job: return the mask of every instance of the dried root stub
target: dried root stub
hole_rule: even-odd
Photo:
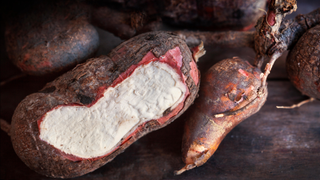
[[[186,122],[182,145],[182,150],[183,160],[187,166],[174,173],[178,175],[187,170],[203,165],[214,153],[225,136],[237,125],[242,121],[258,111],[266,101],[267,95],[267,87],[263,85],[263,75],[259,69],[250,65],[247,61],[234,57],[236,58],[222,60],[209,69],[202,77],[199,95],[194,104],[189,110],[190,115]]]
[[[299,40],[294,47],[289,53],[287,57],[286,65],[288,77],[297,89],[305,95],[315,98],[320,99],[320,25],[317,25],[309,30],[305,33],[303,35]]]
[[[37,1],[22,10],[14,10],[5,16],[6,24],[5,37],[7,54],[10,60],[23,72],[32,75],[43,75],[56,73],[70,69],[79,63],[93,56],[99,45],[99,37],[95,28],[87,22],[89,12],[87,7],[80,3],[73,3],[61,1]]]
[[[10,131],[13,146],[17,154],[27,166],[41,174],[52,177],[66,178],[79,176],[95,170],[113,159],[143,135],[167,125],[183,113],[194,100],[199,88],[199,72],[195,61],[190,50],[183,40],[174,34],[162,32],[153,32],[137,36],[119,45],[107,56],[91,59],[49,83],[40,92],[29,95],[19,104],[14,113]]]

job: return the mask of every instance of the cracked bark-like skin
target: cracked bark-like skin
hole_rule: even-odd
[[[181,115],[190,105],[194,100],[199,88],[199,83],[195,84],[193,79],[190,75],[191,68],[190,66],[193,62],[192,54],[183,39],[171,33],[159,32],[153,32],[137,36],[121,44],[113,50],[106,56],[90,59],[86,62],[77,66],[72,70],[62,75],[52,82],[48,83],[41,91],[28,96],[19,104],[14,113],[12,121],[11,137],[14,149],[17,154],[27,166],[39,173],[47,176],[59,178],[69,178],[83,175],[92,171],[102,166],[113,159],[120,153],[142,136],[150,132],[165,126]],[[128,139],[123,142],[123,144],[110,154],[101,158],[91,159],[83,159],[79,161],[73,161],[68,159],[60,153],[61,152],[39,138],[38,120],[48,111],[57,106],[67,104],[76,104],[85,105],[96,101],[98,97],[102,87],[109,87],[119,75],[124,72],[131,66],[139,63],[146,54],[151,51],[157,58],[163,55],[169,50],[179,46],[182,57],[182,62],[181,72],[186,77],[185,81],[190,93],[185,100],[182,110],[163,124],[161,124],[156,120],[152,120],[142,125],[139,130]],[[198,71],[198,77],[201,77]]]
[[[171,0],[169,1],[162,1],[164,8],[161,12],[164,21],[176,25],[190,27],[199,27],[207,29],[217,29],[240,30],[246,30],[251,28],[249,27],[253,27],[257,20],[264,12],[260,10],[265,8],[266,4],[266,0],[210,0],[212,1],[204,0],[192,0],[184,1],[186,0],[176,1]]]
[[[9,58],[21,71],[30,75],[41,75],[52,74],[65,71],[70,69],[94,55],[98,48],[99,44],[99,37],[95,28],[87,21],[89,12],[88,8],[84,5],[80,3],[60,2],[43,1],[21,12],[12,12],[13,15],[6,18],[6,27],[5,34],[6,48]]]
[[[277,22],[275,26],[269,26],[269,23],[263,22],[267,19],[265,15],[259,19],[256,26],[256,30],[254,40],[254,48],[258,56],[263,56],[267,55],[270,56],[276,52],[283,52],[287,50],[291,50],[297,42],[302,35],[309,29],[319,24],[320,22],[320,7],[307,14],[303,15],[301,14],[292,19],[282,20],[283,16],[276,21]],[[279,9],[285,8],[290,10],[290,7],[295,11],[296,8],[292,8],[295,4],[295,3],[290,4]],[[275,7],[269,7],[270,9]]]
[[[294,85],[302,94],[315,98],[320,99],[320,25],[317,25],[306,32],[302,36],[298,41],[294,47],[290,52],[287,57],[286,65],[288,77]]]
[[[188,170],[203,165],[214,153],[223,139],[234,127],[247,118],[259,111],[265,102],[268,94],[266,86],[262,86],[260,76],[261,72],[258,68],[254,67],[244,60],[234,57],[234,58],[222,60],[209,69],[209,71],[204,74],[201,80],[201,86],[199,92],[199,96],[188,112],[190,117],[186,121],[182,145],[182,152],[183,160],[186,164],[186,167],[181,171],[176,174],[181,174],[184,170]],[[221,117],[214,117],[218,114],[225,114]]]

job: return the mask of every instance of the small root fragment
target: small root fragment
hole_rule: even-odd
[[[201,41],[201,43],[197,46],[193,48],[192,47],[192,52],[194,60],[197,62],[198,62],[198,59],[204,55],[205,55],[206,51],[204,48],[203,41]]]
[[[311,102],[315,100],[315,98],[309,98],[309,99],[299,102],[301,103],[290,105],[292,106],[276,106],[276,108],[283,109],[292,109],[297,108],[307,103]]]
[[[188,170],[195,168],[197,166],[194,164],[188,164],[181,169],[174,172],[174,175],[179,175]]]
[[[5,80],[1,82],[0,81],[0,86],[2,86],[12,81],[23,77],[27,75],[28,74],[21,73],[23,74],[19,74],[9,78],[10,79]]]
[[[8,122],[3,119],[0,118],[0,124],[1,130],[2,130],[8,134],[10,137],[10,132],[11,126]]]

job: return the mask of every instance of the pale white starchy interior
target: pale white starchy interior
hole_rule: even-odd
[[[113,150],[118,145],[122,138],[133,132],[138,125],[144,122],[162,117],[165,110],[174,108],[183,101],[187,89],[186,85],[182,82],[180,76],[172,67],[165,63],[156,61],[148,64],[139,66],[129,77],[114,87],[110,87],[105,90],[103,97],[90,107],[82,106],[61,106],[48,112],[44,117],[40,125],[40,138],[45,141],[64,152],[82,158],[90,158],[102,156]]]

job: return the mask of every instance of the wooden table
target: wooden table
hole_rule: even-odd
[[[149,179],[153,180],[164,179],[182,179],[186,180],[205,179],[320,179],[320,101],[312,102],[295,109],[277,109],[276,105],[291,105],[307,99],[293,87],[286,77],[285,66],[285,54],[276,63],[268,79],[269,96],[266,103],[258,113],[252,116],[233,129],[223,141],[217,151],[205,165],[177,176],[172,175],[174,171],[184,166],[181,157],[181,142],[185,117],[183,115],[167,127],[151,133],[142,138],[130,146],[127,150],[112,161],[96,171],[75,179],[83,180],[96,179],[102,180],[111,179]],[[0,88],[0,117],[9,122],[16,106],[25,96],[39,90],[49,81],[55,77],[35,77],[27,76],[8,83]],[[38,174],[31,170],[18,158],[13,149],[9,136],[0,130],[0,153],[0,179],[52,179]],[[206,47],[207,53],[205,57],[200,59],[199,67],[202,72],[218,61],[228,57],[238,56],[253,62],[254,54],[253,50],[247,48],[227,49],[212,47]],[[1,62],[0,81],[4,80],[21,72],[9,62],[5,52],[3,34],[1,40]],[[119,39],[104,31],[99,29],[101,44],[98,54],[106,54],[119,43]],[[298,7],[298,13],[306,13],[320,6],[320,2],[304,1]]]

